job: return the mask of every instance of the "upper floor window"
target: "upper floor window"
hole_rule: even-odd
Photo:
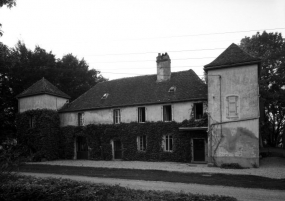
[[[141,135],[143,136],[138,136],[137,139],[138,150],[141,151],[146,151],[147,143],[147,139],[146,135]]]
[[[138,110],[138,122],[141,122],[139,123],[144,122],[146,121],[146,111],[145,107],[139,107]]]
[[[231,95],[226,97],[227,115],[228,118],[237,117],[238,117],[238,96],[234,95]]]
[[[113,113],[114,124],[119,124],[121,122],[121,118],[120,109],[115,109],[114,108]]]
[[[163,138],[163,150],[167,152],[172,152],[173,150],[173,136],[171,135],[164,135]]]
[[[83,126],[84,124],[84,114],[82,113],[78,113],[78,126]]]
[[[163,121],[167,121],[165,122],[169,121],[172,121],[172,106],[170,105],[166,105],[164,106],[163,107]]]
[[[201,119],[203,116],[203,103],[195,103],[194,106],[195,115],[195,119]]]
[[[34,116],[30,116],[29,121],[29,126],[30,128],[34,128],[35,126],[35,117]]]

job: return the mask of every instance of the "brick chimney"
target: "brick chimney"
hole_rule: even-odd
[[[161,55],[160,53],[159,53],[156,59],[157,65],[157,82],[161,82],[165,81],[170,80],[171,76],[171,70],[170,65],[171,61],[169,55],[166,53]]]

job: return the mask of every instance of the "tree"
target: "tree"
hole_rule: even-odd
[[[84,59],[79,60],[71,54],[66,55],[60,59],[56,59],[55,55],[51,52],[48,52],[37,45],[33,51],[27,48],[24,43],[18,42],[14,48],[9,48],[0,42],[0,96],[0,126],[2,139],[8,136],[15,132],[15,116],[18,110],[18,103],[15,97],[36,82],[44,77],[64,92],[71,96],[71,101],[78,97],[99,82],[105,81],[100,72],[93,69],[89,70],[89,67],[87,63]]]
[[[16,6],[16,0],[0,0],[0,7],[3,7],[5,5],[9,8],[13,8],[11,7]],[[0,36],[4,35],[3,34],[3,31],[1,29],[2,25],[0,22]]]
[[[240,47],[245,51],[256,58],[260,58],[262,62],[261,64],[260,81],[260,92],[261,96],[264,100],[264,104],[266,117],[263,127],[269,131],[267,133],[263,133],[263,137],[265,137],[272,146],[278,146],[282,141],[282,136],[285,131],[285,40],[280,33],[268,33],[264,31],[261,35],[259,32],[251,37],[246,37],[241,40]],[[282,144],[285,145],[285,142]]]

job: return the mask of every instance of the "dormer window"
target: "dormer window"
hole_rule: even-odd
[[[105,93],[102,97],[101,99],[105,99],[110,95],[107,93]]]
[[[170,87],[170,88],[168,92],[175,92],[176,91],[176,87],[174,86]]]

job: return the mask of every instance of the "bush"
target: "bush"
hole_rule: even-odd
[[[100,200],[104,201],[111,200],[165,200],[169,200],[208,201],[236,201],[236,199],[231,197],[213,195],[209,196],[203,195],[198,195],[182,193],[175,193],[164,191],[150,191],[134,190],[118,186],[110,186],[95,184],[73,181],[65,179],[38,179],[31,177],[18,177],[17,181],[11,181],[6,184],[0,184],[0,200],[12,201],[17,200],[31,200],[29,201],[39,200],[46,201],[51,200],[55,201],[60,200],[78,201],[93,200]]]
[[[20,144],[26,145],[29,150],[31,157],[32,161],[51,160],[59,158],[59,144],[60,136],[59,138],[60,130],[59,124],[60,126],[59,116],[57,112],[52,110],[43,109],[31,110],[18,114],[16,119],[17,131],[17,136]],[[31,123],[31,118],[33,121],[33,127],[30,127]]]
[[[16,140],[12,139],[11,140],[7,140],[1,145],[0,154],[0,180],[1,182],[5,182],[12,179],[15,175],[17,170],[19,167],[23,162],[25,157],[23,156],[27,153],[24,152],[26,152],[24,148],[16,144]]]
[[[225,163],[221,165],[221,168],[228,169],[246,169],[244,168],[237,163]]]

